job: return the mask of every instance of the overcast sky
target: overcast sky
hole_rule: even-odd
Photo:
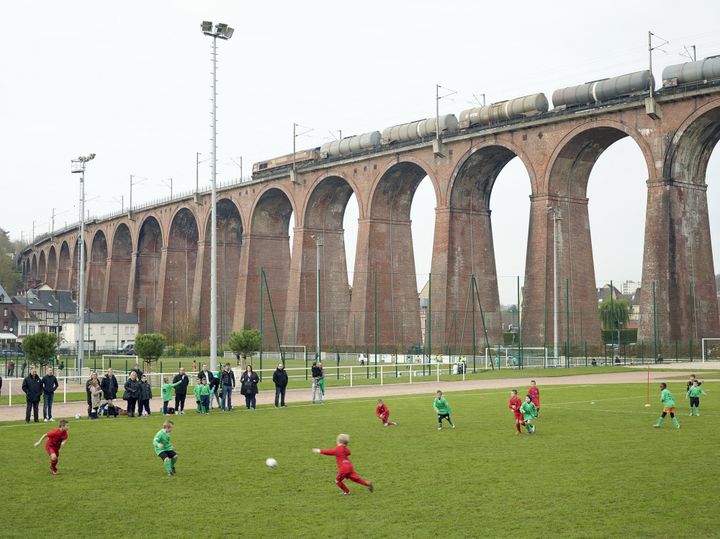
[[[219,180],[239,177],[238,157],[242,156],[246,176],[253,162],[291,151],[293,120],[314,130],[297,142],[302,147],[318,146],[331,138],[331,131],[342,129],[345,136],[433,115],[436,82],[459,93],[442,102],[442,113],[458,113],[472,104],[472,94],[486,93],[488,103],[541,91],[549,97],[556,88],[647,68],[647,29],[671,42],[655,55],[658,75],[665,65],[682,62],[683,46],[697,45],[698,58],[720,53],[720,1],[582,2],[375,1],[353,2],[195,1],[66,1],[2,2],[0,16],[4,23],[0,39],[0,141],[4,156],[0,161],[0,227],[10,230],[12,238],[29,237],[34,219],[37,234],[49,231],[52,208],[57,209],[56,226],[77,220],[77,178],[69,174],[70,158],[95,151],[97,158],[88,168],[87,207],[93,216],[119,209],[122,195],[127,205],[129,174],[147,178],[135,187],[134,198],[138,203],[170,194],[164,179],[173,177],[175,193],[195,188],[195,152],[209,152],[210,40],[200,33],[201,20],[223,21],[236,28],[235,36],[220,47]],[[588,190],[597,281],[641,278],[646,170],[639,150],[627,138],[610,147],[594,168]],[[515,275],[524,275],[529,179],[517,158],[501,173],[491,199],[497,265],[503,303],[514,301]],[[420,186],[413,204],[415,248],[419,283],[430,269],[431,244],[425,240],[433,233],[434,195],[427,180]],[[714,236],[720,236],[720,151],[715,150],[708,173],[710,216]],[[352,202],[346,215],[348,249],[353,249],[356,211]],[[201,167],[201,183],[208,183],[209,167]],[[720,247],[715,241],[716,269]]]

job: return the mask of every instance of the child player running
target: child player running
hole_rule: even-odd
[[[153,447],[157,456],[161,458],[168,476],[172,476],[176,474],[175,465],[178,457],[176,452],[174,450],[170,435],[175,424],[170,420],[166,420],[163,424],[162,429],[158,431],[153,440]]]
[[[537,409],[535,405],[532,401],[531,395],[526,395],[525,402],[521,405],[520,409],[523,419],[523,424],[526,428],[529,434],[534,434],[536,430],[536,426],[532,424],[533,420],[537,417]]]
[[[59,457],[61,447],[64,445],[68,438],[68,434],[67,432],[69,425],[67,420],[61,420],[58,425],[58,428],[47,432],[34,444],[34,447],[38,447],[44,438],[48,437],[45,446],[45,450],[50,457],[50,467],[52,475],[58,475],[57,464]]]
[[[528,390],[528,395],[530,395],[532,401],[536,408],[536,413],[535,417],[539,417],[540,407],[540,391],[537,385],[535,380],[531,380],[530,387]]]
[[[452,409],[443,395],[442,390],[436,390],[436,397],[433,404],[435,412],[437,413],[438,423],[438,430],[442,430],[442,420],[445,418],[454,430],[455,426],[450,416]]]
[[[705,395],[704,390],[700,386],[700,381],[694,378],[692,385],[688,388],[686,396],[690,399],[690,411],[689,416],[693,416],[693,411],[695,411],[696,416],[700,416],[700,396]]]
[[[514,388],[511,392],[511,396],[508,405],[509,408],[513,411],[516,428],[516,434],[518,435],[522,434],[521,426],[525,426],[522,414],[520,410],[522,405],[522,401],[518,396],[518,391]]]
[[[661,396],[660,398],[663,404],[663,410],[660,417],[654,426],[656,428],[660,428],[667,414],[669,414],[676,428],[680,428],[680,424],[678,420],[675,416],[675,407],[676,405],[672,393],[667,388],[667,383],[660,383],[661,392]]]
[[[389,421],[390,412],[388,408],[385,404],[382,399],[378,399],[377,404],[376,411],[376,415],[381,422],[382,422],[384,427],[393,426],[397,426],[397,423]]]
[[[336,441],[338,445],[331,449],[322,450],[318,448],[313,449],[313,453],[326,455],[335,456],[338,469],[338,473],[335,481],[337,485],[342,491],[343,495],[347,495],[351,492],[343,482],[347,479],[365,486],[373,493],[374,488],[372,483],[368,482],[362,478],[355,472],[352,464],[348,457],[351,453],[348,447],[350,439],[349,435],[345,434],[339,434]]]

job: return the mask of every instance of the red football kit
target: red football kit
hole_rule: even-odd
[[[528,390],[528,396],[529,394],[533,403],[539,411],[540,405],[540,393],[539,388],[535,387],[530,387]]]
[[[514,395],[509,401],[508,407],[513,411],[515,419],[522,419],[523,417],[521,411],[520,413],[520,409],[522,402],[520,398]]]
[[[382,420],[383,423],[388,423],[389,415],[390,414],[389,410],[385,404],[384,403],[379,405],[378,405],[376,409],[376,414],[378,418]]]
[[[344,445],[338,445],[334,448],[320,451],[323,455],[335,456],[338,469],[338,474],[335,481],[338,486],[345,494],[349,494],[349,490],[343,482],[346,478],[354,482],[370,487],[372,485],[363,479],[354,471],[352,463],[348,458],[351,453],[348,447]]]
[[[56,429],[46,433],[47,439],[45,446],[45,451],[49,454],[55,453],[59,457],[59,452],[63,441],[67,440],[68,436],[68,432],[60,429]]]

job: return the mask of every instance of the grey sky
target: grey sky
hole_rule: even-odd
[[[35,219],[37,233],[47,232],[53,206],[57,210],[56,227],[76,220],[77,179],[69,174],[69,159],[83,153],[98,153],[88,172],[88,208],[93,216],[119,209],[121,194],[127,203],[129,174],[150,178],[135,187],[136,202],[168,195],[169,189],[161,180],[172,176],[176,192],[194,189],[196,151],[209,152],[210,40],[201,34],[199,24],[204,19],[226,22],[237,29],[234,38],[220,47],[219,180],[238,178],[240,170],[230,159],[243,155],[246,175],[254,161],[291,151],[293,121],[312,127],[313,132],[298,141],[303,148],[322,144],[334,129],[349,135],[433,115],[435,82],[459,92],[452,100],[443,100],[441,112],[458,113],[471,105],[472,94],[486,93],[488,103],[540,91],[549,97],[555,88],[647,68],[646,31],[650,29],[671,42],[656,57],[655,70],[684,60],[678,55],[685,45],[697,45],[699,58],[720,53],[720,2],[710,1],[605,2],[601,4],[569,2],[385,1],[345,2],[129,1],[67,1],[3,2],[0,15],[5,23],[0,38],[0,124],[2,200],[0,226],[10,230],[13,238],[28,237]],[[590,215],[597,280],[639,279],[641,268],[646,174],[639,150],[627,139],[613,145],[597,164],[589,183]],[[492,199],[494,237],[502,302],[514,301],[514,276],[524,272],[529,182],[520,162],[514,159],[499,177]],[[432,191],[423,183],[413,205],[417,273],[429,272],[434,199]],[[719,152],[715,150],[708,173],[711,228],[717,237],[720,223]],[[201,183],[207,183],[209,167],[201,167]],[[353,227],[348,226],[348,242],[354,244]],[[715,259],[718,268],[720,246],[716,242]]]

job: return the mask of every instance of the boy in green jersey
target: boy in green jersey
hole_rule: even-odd
[[[654,427],[659,429],[668,413],[676,427],[676,428],[680,428],[680,424],[678,420],[675,416],[675,407],[676,405],[672,393],[667,388],[667,383],[660,383],[661,393],[661,400],[663,404],[663,412]]]
[[[183,380],[180,380],[176,383],[170,383],[169,377],[165,377],[164,382],[161,387],[161,392],[163,404],[162,412],[165,416],[168,412],[168,404],[172,397],[172,389],[180,384]]]
[[[689,388],[686,395],[690,400],[690,411],[689,415],[693,417],[693,409],[695,410],[695,414],[699,417],[700,396],[705,394],[704,390],[700,386],[700,381],[694,378],[693,383]]]
[[[209,411],[210,405],[210,397],[211,391],[206,378],[198,378],[198,379],[194,388],[194,392],[198,406],[198,412],[206,415]]]
[[[437,414],[438,420],[438,430],[442,430],[442,420],[445,418],[454,430],[455,425],[451,419],[450,415],[452,412],[452,410],[446,399],[444,397],[442,391],[438,390],[436,393],[436,397],[434,401],[434,409]]]
[[[536,426],[531,423],[537,416],[537,408],[533,402],[531,395],[526,395],[525,400],[520,408],[520,412],[523,417],[523,426],[525,426],[529,434],[534,434],[536,430]]]
[[[163,425],[162,429],[158,431],[153,440],[153,447],[157,455],[163,460],[163,464],[169,476],[173,476],[176,472],[175,468],[175,464],[178,458],[171,441],[170,435],[175,424],[170,420],[166,420]]]

